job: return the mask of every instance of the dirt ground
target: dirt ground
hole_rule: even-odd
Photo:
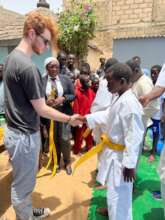
[[[43,168],[41,171],[44,175],[37,178],[37,183],[32,197],[34,207],[48,207],[52,210],[52,215],[46,219],[51,220],[86,220],[88,215],[88,210],[90,202],[92,195],[92,188],[94,184],[93,179],[95,173],[96,165],[96,156],[88,161],[79,168],[73,176],[67,176],[64,169],[54,177],[51,177],[51,173]],[[4,153],[0,153],[0,219],[11,220],[15,220],[15,216],[10,200],[10,186],[12,177],[11,174],[11,168],[8,162],[8,157],[6,152],[2,152]],[[72,156],[73,164],[78,157]]]

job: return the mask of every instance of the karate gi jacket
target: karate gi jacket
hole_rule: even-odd
[[[92,129],[98,126],[104,126],[106,129],[106,133],[113,143],[121,144],[125,146],[125,150],[121,152],[119,151],[115,151],[105,146],[105,147],[100,156],[100,164],[99,171],[97,177],[97,181],[104,185],[106,182],[110,170],[113,166],[114,177],[112,181],[115,181],[116,186],[120,184],[120,181],[123,176],[123,171],[122,173],[124,167],[131,168],[135,168],[136,166],[140,148],[140,144],[142,143],[144,132],[144,127],[142,119],[143,109],[133,92],[129,89],[118,98],[114,102],[106,111],[102,111],[87,115],[86,116],[87,122],[90,129]]]

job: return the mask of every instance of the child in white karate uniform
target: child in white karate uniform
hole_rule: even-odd
[[[105,145],[100,157],[100,164],[99,171],[97,177],[97,181],[101,183],[102,185],[107,184],[107,194],[108,214],[110,220],[132,220],[132,195],[133,183],[135,176],[135,170],[140,148],[140,145],[143,139],[144,132],[144,128],[142,120],[143,110],[141,105],[135,96],[130,89],[130,85],[132,74],[131,70],[126,64],[118,63],[107,69],[106,74],[106,78],[108,82],[108,90],[113,94],[117,92],[119,96],[114,102],[109,109],[91,114],[85,116],[84,121],[86,120],[89,127],[91,129],[101,126],[106,126],[106,135],[111,140],[112,145],[117,144],[124,146],[124,150],[114,150],[111,145],[107,146]]]

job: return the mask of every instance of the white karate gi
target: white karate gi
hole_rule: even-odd
[[[142,119],[143,110],[141,105],[138,101],[135,96],[130,89],[123,94],[112,104],[110,108],[105,111],[97,112],[86,116],[88,126],[92,129],[98,126],[106,125],[106,132],[112,141],[114,143],[123,144],[127,148],[122,152],[112,150],[106,146],[101,154],[100,159],[100,166],[99,171],[97,176],[97,180],[103,185],[107,184],[107,199],[109,218],[111,220],[132,220],[132,193],[133,183],[131,182],[128,183],[123,181],[123,168],[135,168],[139,152],[139,148],[143,138],[144,130]]]
[[[94,100],[91,107],[90,112],[92,113],[105,110],[111,105],[112,101],[112,94],[108,91],[107,84],[108,83],[106,79],[104,78],[102,79],[101,79],[99,83],[99,87]],[[105,130],[104,126],[100,127],[93,128],[93,135],[94,139],[98,144],[100,141],[100,136],[104,131]]]
[[[112,105],[112,100],[114,100],[116,96],[117,95],[114,95],[108,91],[107,85],[108,83],[106,79],[104,78],[102,78],[99,83],[99,87],[94,100],[91,107],[90,112],[92,113],[105,110]],[[96,142],[96,144],[100,142],[100,138],[103,133],[105,133],[106,128],[103,124],[102,126],[96,127],[92,130],[92,132],[94,139]],[[100,154],[98,154],[98,158],[97,167],[99,170],[100,160]]]
[[[106,79],[104,78],[102,79],[101,79],[99,83],[99,87],[94,100],[91,107],[91,111],[92,113],[95,112],[99,111],[104,110],[111,105],[112,95],[108,90],[107,85],[108,83]]]
[[[161,196],[163,200],[164,208],[164,216],[165,214],[165,146],[164,146],[162,151],[161,154],[160,161],[159,165],[158,170],[160,176],[161,184]],[[165,88],[165,64],[164,64],[161,70],[161,72],[160,72],[157,80],[155,86],[161,87]]]

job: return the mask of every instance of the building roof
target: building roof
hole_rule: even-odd
[[[46,16],[51,16],[55,18],[56,21],[58,16],[57,15],[57,14],[54,13],[54,12],[47,8],[43,7],[39,7],[35,9],[37,11]]]
[[[24,15],[11,11],[2,7],[0,7],[0,41],[3,40],[8,40],[21,38],[22,34],[22,29],[25,17]]]
[[[22,36],[23,26],[25,18],[25,15],[20,14],[4,8],[2,7],[0,7],[0,41],[1,41],[20,40]],[[36,8],[35,10],[47,16],[53,16],[57,21],[57,16],[51,11],[47,8],[39,7],[40,8]]]

